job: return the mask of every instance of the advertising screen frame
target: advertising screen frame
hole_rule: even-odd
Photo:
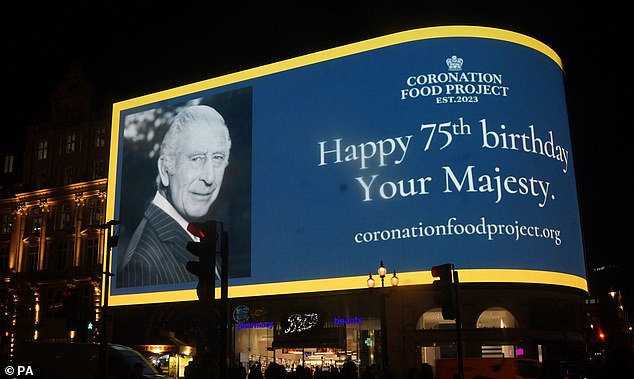
[[[174,104],[185,104],[189,101],[200,102],[192,94],[218,88],[227,88],[226,93],[243,89],[242,82],[300,69],[400,44],[416,41],[458,37],[487,39],[508,42],[526,47],[545,56],[563,70],[561,59],[551,48],[533,38],[517,33],[496,28],[465,26],[445,26],[417,29],[393,34],[314,53],[259,67],[163,91],[116,103],[113,107],[112,128],[106,218],[113,221],[116,217],[117,202],[121,201],[120,179],[122,167],[120,153],[123,147],[121,118],[124,112],[143,110],[154,103],[168,107]],[[230,284],[229,297],[242,297],[355,289],[365,288],[367,274],[324,278],[308,278],[304,280],[280,280],[251,284]],[[476,269],[456,267],[460,272],[460,281],[464,283],[529,283],[562,285],[587,291],[587,281],[584,273],[580,275],[546,270],[532,269],[480,268]],[[110,305],[122,305],[196,300],[196,290],[186,287],[144,292],[110,292]],[[399,269],[398,275],[401,285],[429,284],[434,280],[428,270],[409,270]],[[377,262],[369,261],[368,268],[374,273]],[[245,176],[244,180],[248,181],[252,178]],[[243,159],[258,159],[250,156]],[[217,297],[220,290],[216,288]]]

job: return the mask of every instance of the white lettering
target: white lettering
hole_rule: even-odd
[[[459,180],[450,166],[443,166],[445,173],[445,186],[444,193],[462,192],[464,187],[466,192],[495,193],[495,204],[501,202],[505,194],[518,194],[524,196],[529,196],[539,198],[538,207],[544,207],[548,199],[549,189],[550,183],[533,177],[528,178],[524,177],[506,176],[499,175],[500,171],[499,167],[494,168],[496,175],[483,174],[475,178],[473,170],[476,166],[468,166]],[[552,194],[550,198],[555,198]]]
[[[368,169],[370,160],[375,159],[378,161],[377,167],[382,167],[386,166],[390,163],[397,165],[404,161],[412,135],[383,139],[376,142],[372,141],[361,143],[357,145],[349,145],[342,149],[341,139],[333,139],[334,145],[327,145],[328,141],[322,141],[318,142],[320,156],[318,166],[324,166],[330,163],[335,164],[360,160],[360,169]],[[388,159],[394,154],[391,161]],[[344,153],[347,155],[342,159]]]

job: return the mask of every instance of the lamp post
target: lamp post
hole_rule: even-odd
[[[382,369],[386,371],[389,364],[389,360],[387,344],[387,331],[386,308],[386,293],[382,292],[379,292],[380,302],[379,301],[380,309],[381,337],[381,355]],[[381,280],[381,288],[384,288],[384,280],[388,271],[382,260],[381,259],[377,272]],[[399,279],[396,274],[396,270],[394,270],[392,278],[389,280],[393,288],[399,285]],[[367,282],[368,288],[375,288],[375,281],[370,272]]]
[[[398,286],[399,282],[399,279],[396,274],[396,270],[394,270],[393,275],[391,279],[391,285],[394,287]]]
[[[384,279],[386,275],[387,271],[387,269],[384,265],[382,259],[378,268],[378,275],[380,276],[381,280],[381,287],[384,287]]]

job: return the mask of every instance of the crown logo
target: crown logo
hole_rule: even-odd
[[[460,71],[462,70],[463,60],[462,58],[458,58],[455,54],[451,58],[447,58],[446,61],[447,66],[449,71]]]

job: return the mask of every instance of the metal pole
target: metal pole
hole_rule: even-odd
[[[464,379],[464,370],[463,353],[462,330],[462,325],[460,309],[459,282],[459,277],[457,271],[453,271],[454,291],[454,303],[456,320],[457,346],[458,370],[458,379]],[[453,264],[452,267],[453,270]]]
[[[227,377],[228,367],[230,367],[229,351],[228,314],[228,279],[229,275],[228,270],[228,234],[224,229],[221,233],[221,308],[220,312],[221,324],[221,345],[222,345],[220,357],[221,361],[221,377]]]
[[[380,298],[381,336],[381,345],[382,371],[387,372],[389,361],[387,341],[388,341],[387,331],[386,308],[386,295],[383,291],[382,287],[379,292]]]
[[[116,245],[115,241],[113,238],[113,227],[120,222],[111,219],[107,224],[103,224],[98,227],[107,231],[106,241],[106,248],[104,252],[104,270],[103,275],[104,281],[102,295],[102,322],[99,354],[99,377],[105,379],[108,365],[108,347],[107,334],[109,289],[110,279],[112,275],[110,272],[110,256],[111,248]]]

